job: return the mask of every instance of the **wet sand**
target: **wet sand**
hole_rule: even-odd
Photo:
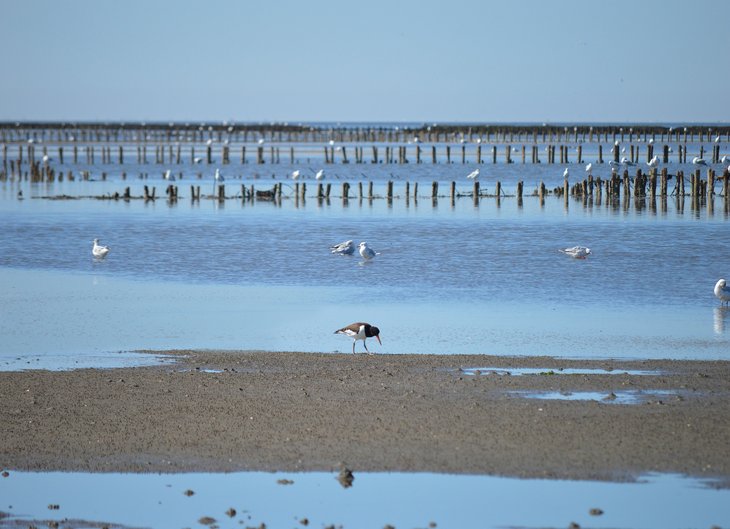
[[[0,372],[0,469],[154,472],[267,470],[274,471],[390,471],[493,474],[520,477],[629,480],[650,472],[677,473],[730,481],[730,361],[588,361],[532,357],[330,354],[267,352],[172,351],[177,363],[152,367],[101,370]],[[518,391],[595,392],[639,392],[639,402],[528,399],[513,393]],[[538,367],[545,373],[521,376],[494,373],[469,375],[461,369]],[[605,374],[564,374],[566,368],[609,369]],[[652,371],[652,375],[624,374],[624,370]]]

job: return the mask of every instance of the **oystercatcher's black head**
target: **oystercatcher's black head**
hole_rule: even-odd
[[[369,331],[369,337],[375,337],[379,342],[382,346],[382,343],[379,336],[380,332],[378,328],[374,326],[370,326]]]

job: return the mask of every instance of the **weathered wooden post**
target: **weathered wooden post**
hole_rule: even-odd
[[[388,201],[392,201],[393,197],[393,182],[392,180],[388,180],[387,185],[387,199]]]
[[[438,197],[438,183],[437,181],[433,181],[432,184],[432,197],[433,199],[437,199]]]
[[[373,183],[374,182],[370,181],[368,183],[368,199],[371,200],[373,199]]]

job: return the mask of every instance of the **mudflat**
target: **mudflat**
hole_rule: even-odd
[[[412,471],[489,474],[523,477],[628,480],[649,472],[678,473],[730,482],[730,361],[669,361],[568,360],[545,357],[510,357],[450,355],[384,355],[240,351],[154,351],[175,356],[176,362],[143,368],[0,372],[0,469],[149,472],[270,470],[275,471],[332,471],[346,467],[354,471]],[[550,391],[559,399],[529,398]],[[519,375],[520,368],[535,368],[530,374]],[[586,391],[591,399],[577,399]]]

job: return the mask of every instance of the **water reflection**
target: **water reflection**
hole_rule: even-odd
[[[727,321],[730,316],[730,307],[726,306],[718,306],[713,310],[714,318],[714,329],[715,333],[721,335],[725,333]]]
[[[457,527],[463,529],[485,529],[509,527],[564,527],[568,526],[589,527],[644,528],[714,527],[728,520],[730,490],[709,488],[698,480],[672,475],[652,475],[633,483],[617,483],[538,479],[517,479],[487,476],[416,473],[354,473],[353,487],[343,488],[333,473],[282,473],[244,472],[220,474],[191,473],[175,474],[29,473],[12,471],[0,481],[0,495],[8,523],[29,526],[34,521],[84,520],[98,523],[81,526],[100,527],[101,523],[137,527],[176,528],[215,524],[221,528],[264,526],[273,528],[310,527]],[[601,510],[598,521],[594,509]]]

